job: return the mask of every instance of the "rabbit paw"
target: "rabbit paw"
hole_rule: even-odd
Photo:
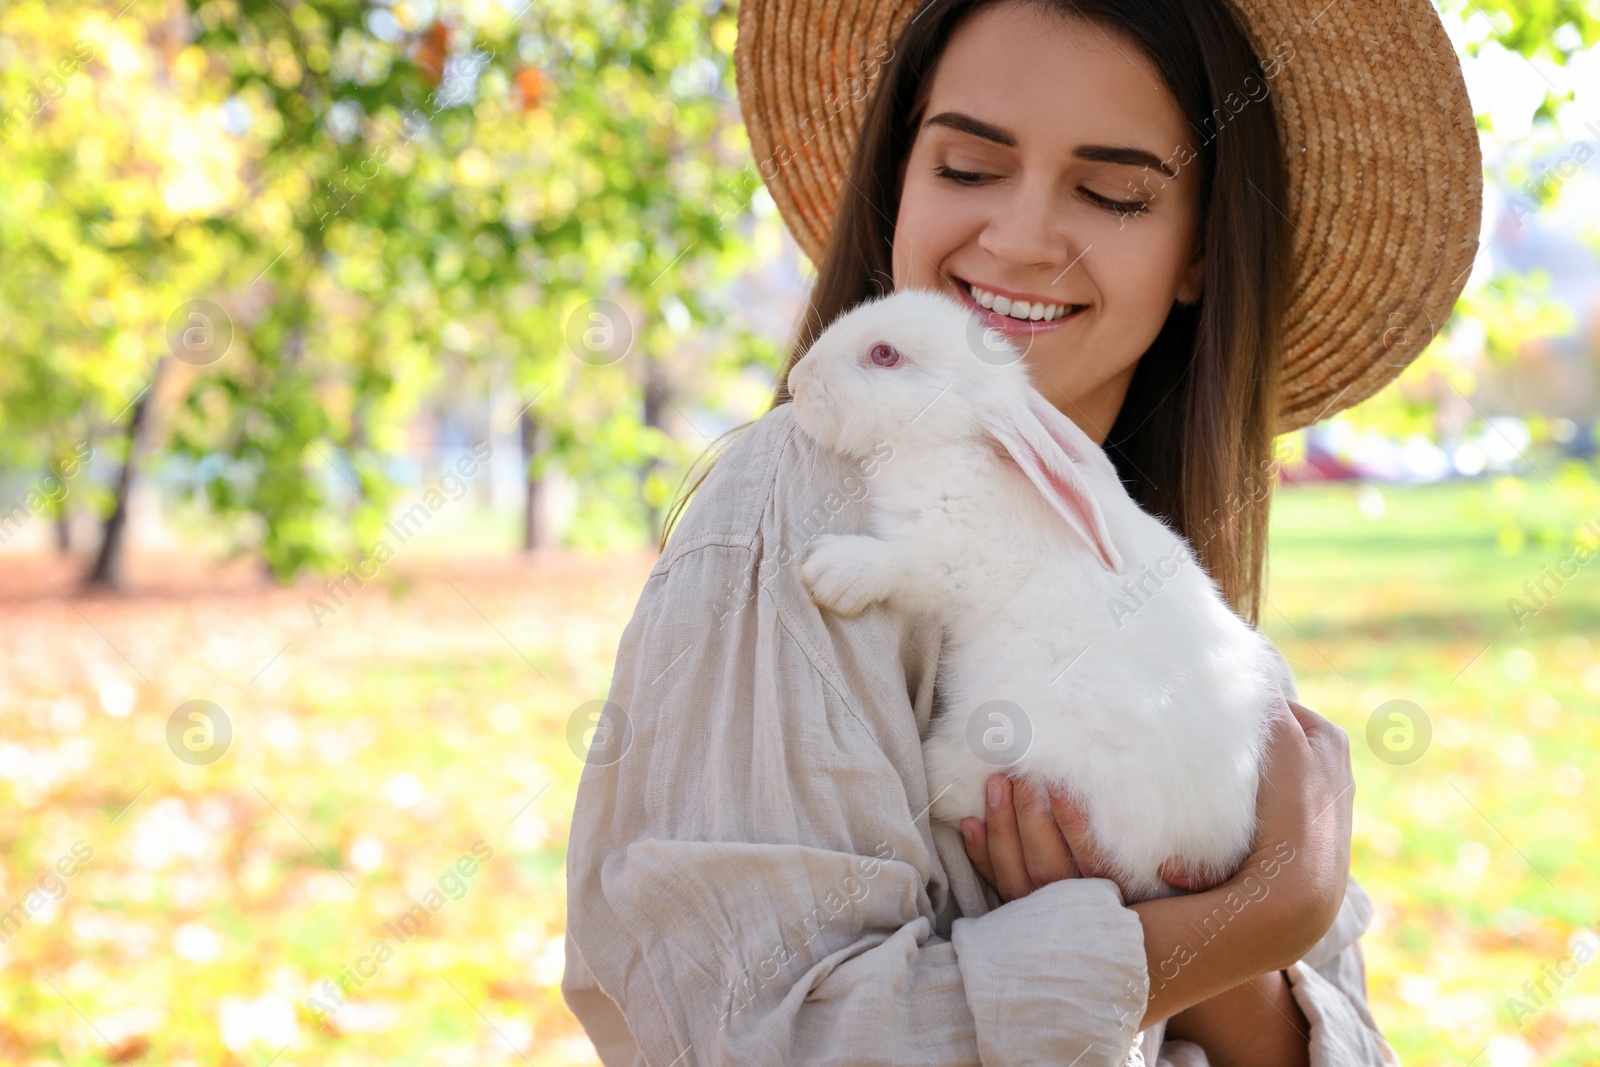
[[[971,816],[983,820],[987,813],[984,805],[985,787],[989,774],[1005,769],[979,761],[963,744],[956,744],[942,732],[936,730],[922,745],[923,759],[931,795],[929,807],[932,818],[958,827],[963,818]]]
[[[801,579],[815,602],[845,617],[856,616],[868,606],[887,597],[892,583],[886,543],[875,538],[857,535],[821,535],[816,537],[801,569]]]

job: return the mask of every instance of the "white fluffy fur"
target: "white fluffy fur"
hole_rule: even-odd
[[[887,441],[894,451],[870,483],[872,536],[818,536],[802,566],[802,577],[817,603],[848,616],[886,599],[904,610],[934,613],[947,630],[939,671],[939,710],[923,749],[934,818],[956,825],[966,815],[985,819],[984,785],[991,772],[1066,786],[1084,806],[1093,830],[1119,868],[1114,875],[1128,902],[1175,893],[1157,874],[1167,857],[1225,877],[1237,869],[1252,845],[1258,777],[1270,716],[1282,699],[1278,659],[1265,638],[1230,609],[1181,536],[1129,498],[1104,452],[1062,415],[1052,425],[1020,362],[1002,367],[975,355],[976,321],[960,303],[939,293],[905,291],[867,302],[832,323],[790,374],[796,422],[823,445],[858,457]],[[1094,502],[1119,570],[1111,571],[1093,544],[996,444],[996,429],[1040,440],[1046,426],[1078,451],[1057,449],[1049,461],[1070,465]],[[966,739],[973,709],[995,698],[1014,702],[1031,722],[1032,744],[1010,768],[979,760]],[[867,356],[879,341],[893,345],[903,359],[895,368],[876,367]]]

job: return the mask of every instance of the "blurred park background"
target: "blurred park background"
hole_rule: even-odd
[[[585,708],[606,695],[617,641],[651,565],[662,516],[686,468],[719,434],[761,413],[812,276],[760,183],[737,110],[733,7],[647,0],[10,2],[0,10],[0,1064],[584,1064],[598,1061],[561,999],[565,834],[584,753]],[[1365,943],[1373,1011],[1408,1065],[1600,1064],[1600,813],[1594,800],[1600,739],[1600,542],[1600,5],[1591,0],[1447,0],[1441,12],[1466,70],[1487,166],[1483,246],[1459,305],[1397,384],[1357,408],[1284,438],[1263,627],[1296,667],[1303,701],[1349,731],[1357,780],[1353,871],[1377,902]]]

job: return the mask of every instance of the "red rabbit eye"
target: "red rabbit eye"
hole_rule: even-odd
[[[880,367],[894,367],[901,362],[902,356],[894,347],[886,343],[878,343],[873,346],[869,354],[872,363]]]

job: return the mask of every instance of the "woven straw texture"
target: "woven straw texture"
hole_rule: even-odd
[[[1458,59],[1429,0],[1227,0],[1260,58],[1272,57],[1287,42],[1294,51],[1269,82],[1290,176],[1287,203],[1277,205],[1292,225],[1292,287],[1284,326],[1283,367],[1277,433],[1294,430],[1366,399],[1398,375],[1424,348],[1449,315],[1476,256],[1481,215],[1482,167],[1476,127]],[[878,0],[742,0],[736,48],[740,103],[760,172],[793,235],[814,264],[820,261],[870,92],[883,75],[881,63],[918,4]]]

